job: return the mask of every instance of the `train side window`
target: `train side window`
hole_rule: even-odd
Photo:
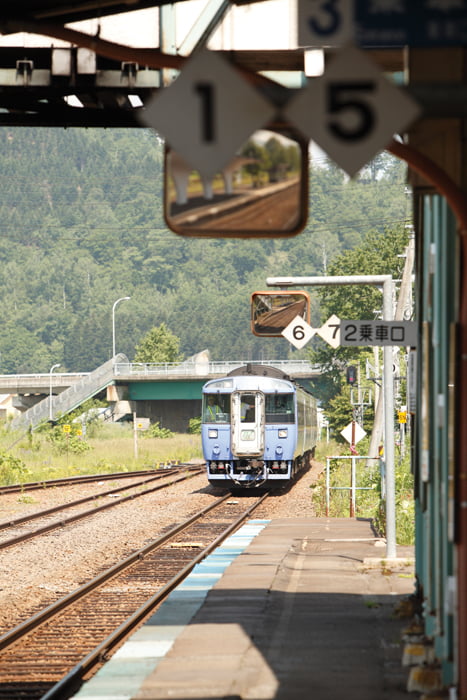
[[[266,397],[266,423],[290,423],[294,422],[293,394],[274,394]]]

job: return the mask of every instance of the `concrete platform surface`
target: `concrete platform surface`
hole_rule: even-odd
[[[304,518],[249,522],[200,565],[145,624],[75,696],[81,700],[180,700],[217,698],[255,700],[355,700],[410,700],[406,689],[408,670],[402,667],[402,629],[408,623],[395,615],[396,605],[414,591],[413,547],[397,547],[397,559],[385,559],[385,543],[375,536],[368,521],[353,519]]]

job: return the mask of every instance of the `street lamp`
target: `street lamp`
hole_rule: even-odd
[[[112,357],[115,358],[116,353],[115,338],[115,311],[116,307],[120,302],[125,300],[129,300],[131,297],[127,296],[118,299],[114,302],[112,310],[112,329],[113,349],[113,353]]]
[[[52,374],[54,370],[55,369],[61,366],[59,365],[61,364],[54,364],[51,368],[49,374],[50,379],[49,386],[49,418],[51,422],[53,419],[52,403],[53,399],[52,386]]]

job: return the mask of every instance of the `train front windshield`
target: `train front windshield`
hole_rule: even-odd
[[[289,393],[287,394],[270,394],[266,395],[266,402],[265,406],[266,414],[266,423],[270,424],[279,423],[293,423],[295,418],[294,405],[294,394]]]
[[[203,422],[207,423],[211,422],[222,423],[230,423],[230,394],[223,394],[216,392],[209,394],[204,394],[202,410]]]

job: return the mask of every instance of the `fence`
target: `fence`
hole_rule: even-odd
[[[224,375],[235,369],[247,365],[248,361],[241,360],[237,361],[186,361],[182,363],[173,362],[159,363],[137,363],[121,362],[115,364],[115,376],[122,376],[140,375],[168,376],[173,377],[178,376],[182,377]],[[319,374],[322,369],[317,365],[312,365],[306,360],[291,361],[287,360],[270,360],[266,361],[250,361],[251,365],[266,365],[275,367],[292,376],[300,375]]]
[[[383,464],[381,458],[375,457],[353,455],[351,456],[330,456],[326,458],[326,516],[329,517],[330,511],[330,497],[331,491],[349,491],[349,517],[355,517],[356,503],[356,491],[372,490],[372,486],[357,486],[357,461],[362,459],[371,465],[365,467],[366,470],[374,470],[377,466],[382,480],[383,478]],[[345,461],[350,459],[350,482],[349,486],[331,486],[330,482],[331,460]],[[372,467],[371,462],[375,463]]]

